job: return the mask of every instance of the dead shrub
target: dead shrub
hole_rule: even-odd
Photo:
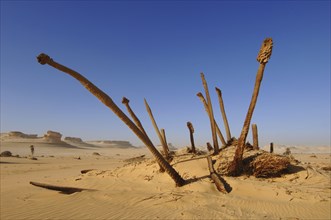
[[[255,177],[262,178],[276,177],[280,176],[286,171],[290,164],[290,162],[289,158],[278,155],[277,155],[266,153],[259,155],[250,163],[250,165],[252,173]]]

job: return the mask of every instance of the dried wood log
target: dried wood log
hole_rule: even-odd
[[[148,136],[140,121],[136,115],[133,111],[129,104],[129,99],[128,99],[125,97],[123,97],[122,100],[122,102],[126,107],[133,120],[138,128],[147,136]]]
[[[212,136],[214,149],[214,153],[216,154],[219,152],[219,148],[216,131],[216,127],[215,122],[212,105],[211,99],[209,93],[207,82],[206,83],[205,77],[203,73],[201,73],[201,77],[202,81],[206,96],[208,106],[208,113],[210,120]]]
[[[207,112],[207,114],[209,118],[211,117],[208,108],[209,110],[208,104],[203,95],[200,91],[198,94],[197,92],[197,95],[203,104],[206,112]],[[219,128],[219,127],[216,122],[214,118],[213,120],[214,120],[215,127],[217,134],[219,137],[221,141],[224,146],[227,144]]]
[[[173,179],[177,186],[182,186],[186,184],[186,182],[172,166],[167,162],[156,148],[149,138],[147,138],[145,134],[137,127],[135,123],[131,121],[129,117],[119,108],[109,96],[91,82],[86,78],[77,72],[67,67],[56,62],[51,58],[47,54],[41,53],[37,58],[38,62],[43,65],[47,64],[71,76],[77,80],[90,92],[104,104],[128,126],[133,132],[146,146],[151,152],[160,166],[162,168],[166,171],[169,176]]]
[[[194,128],[192,123],[191,122],[187,122],[187,126],[189,130],[190,134],[190,138],[192,151],[193,154],[196,154],[196,152],[194,140],[193,134],[194,132]]]
[[[229,192],[229,188],[228,185],[224,179],[216,173],[213,166],[211,157],[209,156],[207,156],[208,167],[210,172],[210,176],[211,178],[214,182],[218,190],[219,191],[226,194],[227,193]]]
[[[253,148],[254,150],[258,150],[259,149],[258,138],[258,131],[257,126],[256,124],[252,124],[252,128],[253,142]]]
[[[76,192],[80,192],[86,190],[92,191],[91,190],[93,189],[85,189],[81,188],[71,187],[58,186],[49,184],[34,182],[31,181],[30,184],[35,186],[47,189],[52,190],[58,191],[65,194],[71,194]]]
[[[270,144],[270,153],[273,153],[274,149],[274,145],[272,141]]]
[[[146,108],[147,111],[149,115],[155,130],[158,136],[160,141],[163,148],[164,154],[166,159],[170,158],[169,157],[169,150],[168,146],[166,142],[163,138],[161,132],[158,127],[152,112],[150,107],[145,98],[144,100]]]
[[[230,167],[229,168],[229,175],[233,176],[237,176],[241,174],[243,170],[243,164],[242,160],[247,136],[250,126],[251,119],[256,105],[259,92],[264,72],[265,67],[271,56],[273,46],[273,42],[271,38],[266,38],[263,42],[256,60],[260,63],[256,76],[255,84],[250,104],[247,113],[241,133],[238,142],[234,158]]]
[[[215,88],[218,95],[219,102],[220,104],[220,108],[222,115],[223,120],[225,129],[226,131],[227,137],[227,141],[228,143],[231,139],[231,134],[229,125],[225,111],[224,102],[223,103],[222,93],[220,89],[216,87],[217,88]]]
[[[86,170],[81,170],[81,174],[85,174],[91,171],[94,171],[96,169],[84,169]]]

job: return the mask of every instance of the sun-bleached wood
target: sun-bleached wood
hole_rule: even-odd
[[[155,147],[149,138],[147,138],[144,134],[126,115],[113,101],[110,97],[91,82],[86,78],[77,72],[73,70],[54,61],[46,54],[42,53],[37,58],[38,62],[43,65],[47,64],[71,76],[77,80],[89,91],[96,97],[104,104],[128,126],[136,135],[147,147],[151,152],[157,161],[161,166],[169,175],[173,179],[177,186],[182,186],[186,184],[186,182],[178,173],[165,159]]]
[[[234,157],[234,158],[228,169],[229,175],[233,176],[237,176],[241,174],[243,168],[242,159],[243,154],[246,140],[250,125],[251,120],[256,104],[261,84],[265,67],[271,55],[273,46],[273,42],[271,38],[266,38],[263,42],[256,60],[260,63],[257,73],[256,77],[255,84],[251,100],[248,110],[240,136],[238,140],[238,143]]]
[[[165,140],[162,136],[161,131],[159,129],[154,117],[151,109],[146,99],[144,99],[146,109],[149,115],[152,122],[154,128],[158,136],[162,146],[166,159],[169,159],[169,149],[167,144]]]
[[[219,152],[219,148],[216,131],[216,127],[215,122],[212,105],[211,98],[210,98],[208,86],[203,73],[200,73],[203,85],[205,91],[208,109],[209,116],[210,120],[212,136],[214,149],[214,153],[216,154]]]
[[[213,118],[216,130],[216,132],[221,141],[224,147],[226,144],[226,142],[222,133],[217,123],[214,118]],[[200,92],[198,93],[197,94],[197,95],[203,104],[206,112],[209,118],[211,117],[209,113],[208,106],[208,105],[202,93]]]
[[[223,103],[222,93],[220,89],[216,87],[215,86],[216,92],[217,92],[220,106],[220,108],[223,120],[225,129],[226,131],[227,141],[228,143],[231,139],[232,138],[231,135],[230,129],[227,117],[225,112],[224,101]]]

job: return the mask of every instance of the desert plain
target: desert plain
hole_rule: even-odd
[[[231,191],[225,194],[218,191],[210,178],[206,155],[193,155],[187,152],[185,147],[176,150],[176,156],[171,164],[183,178],[192,182],[181,187],[176,187],[172,179],[165,173],[161,173],[157,164],[148,149],[144,147],[133,147],[127,142],[98,141],[84,142],[77,138],[58,141],[53,141],[44,137],[33,137],[1,133],[1,152],[8,151],[12,153],[12,157],[0,157],[1,179],[1,220],[15,219],[331,219],[331,160],[330,147],[290,147],[291,155],[296,161],[296,169],[279,177],[269,178],[259,178],[245,175],[238,177],[222,176],[231,187]],[[68,194],[31,185],[31,181],[61,186],[81,188],[85,190]],[[287,146],[275,146],[275,153],[282,154]],[[31,156],[30,145],[34,145],[35,151],[33,157]],[[84,170],[89,170],[89,172],[80,173]]]

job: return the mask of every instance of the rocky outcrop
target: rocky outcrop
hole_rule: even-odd
[[[37,138],[37,134],[26,134],[22,132],[16,131],[12,131],[8,133],[9,138],[10,137],[23,138]]]
[[[64,140],[66,141],[78,143],[83,143],[82,139],[81,138],[73,137],[65,137]]]
[[[100,140],[98,141],[89,141],[86,143],[92,144],[96,146],[102,147],[106,147],[123,148],[135,148],[129,141],[113,140]]]
[[[58,143],[63,142],[61,141],[62,135],[62,134],[58,132],[52,131],[49,130],[44,136],[44,139],[48,142],[54,143]]]

